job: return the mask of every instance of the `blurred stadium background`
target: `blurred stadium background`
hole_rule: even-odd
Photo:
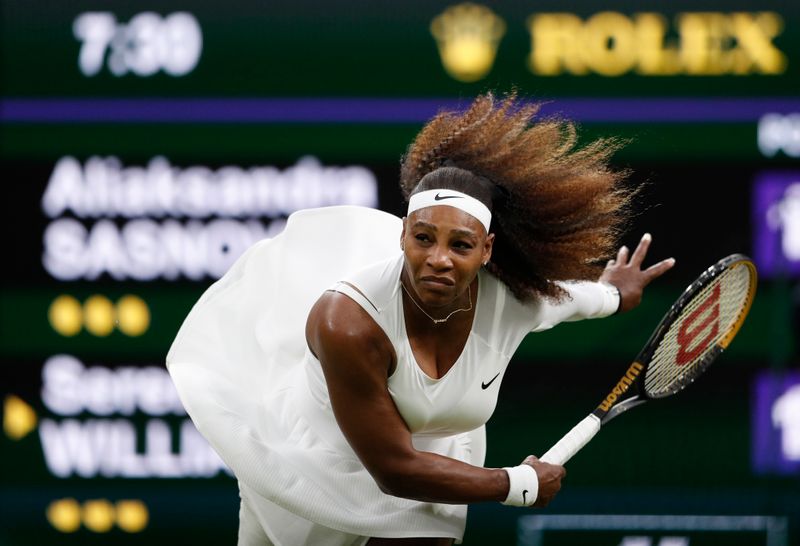
[[[624,241],[631,246],[645,230],[654,234],[651,260],[675,255],[678,267],[648,290],[643,306],[628,315],[569,325],[527,338],[514,361],[489,428],[488,466],[507,466],[546,449],[594,406],[642,345],[666,308],[699,271],[729,253],[744,252],[756,258],[762,278],[751,315],[729,352],[687,393],[622,416],[571,462],[565,487],[550,508],[534,512],[486,504],[472,507],[464,544],[785,545],[800,543],[800,286],[800,5],[789,1],[558,2],[326,1],[33,1],[5,0],[2,4],[2,152],[4,256],[1,308],[3,433],[0,440],[0,543],[9,545],[102,544],[234,544],[239,506],[235,482],[191,426],[171,388],[162,363],[172,338],[194,300],[252,241],[278,233],[289,213],[305,207],[355,203],[402,213],[396,182],[400,156],[422,123],[442,108],[459,108],[483,90],[516,91],[544,104],[543,114],[569,116],[580,123],[582,137],[617,136],[630,140],[614,164],[632,170],[632,183],[643,186],[637,217]]]

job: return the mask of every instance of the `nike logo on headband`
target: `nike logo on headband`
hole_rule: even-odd
[[[434,196],[434,200],[438,201],[441,200],[456,198],[463,198],[460,196],[456,195],[446,196],[442,196],[438,193]]]

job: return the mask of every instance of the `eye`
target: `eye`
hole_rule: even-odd
[[[430,238],[427,234],[423,233],[419,233],[415,235],[415,239],[421,242],[429,242]]]
[[[457,241],[453,243],[454,247],[460,250],[470,250],[474,247],[473,246],[472,244],[466,241]]]

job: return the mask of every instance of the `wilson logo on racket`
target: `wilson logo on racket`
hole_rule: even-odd
[[[679,348],[676,358],[676,365],[683,366],[690,363],[703,354],[719,333],[720,326],[719,322],[720,310],[719,305],[721,288],[717,282],[709,295],[696,309],[691,312],[681,324],[676,337]],[[706,336],[699,343],[695,343],[697,338],[707,330]],[[698,323],[698,319],[705,314],[704,318]]]
[[[607,411],[611,408],[621,395],[627,391],[629,387],[640,374],[644,366],[638,362],[634,362],[628,369],[625,374],[599,406],[603,411]]]

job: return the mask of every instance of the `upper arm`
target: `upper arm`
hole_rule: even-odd
[[[315,305],[310,314],[306,329],[306,336],[310,347],[322,365],[335,418],[341,430],[358,457],[383,489],[386,481],[414,452],[409,429],[399,413],[388,391],[387,379],[395,357],[393,348],[385,333],[363,309],[346,295],[328,291]]]

